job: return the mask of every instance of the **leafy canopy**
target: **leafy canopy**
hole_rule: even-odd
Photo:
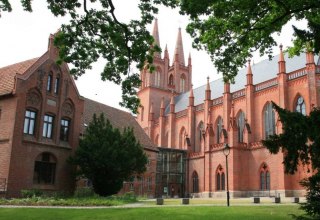
[[[269,139],[263,141],[263,143],[272,154],[277,154],[281,149],[284,153],[284,161],[283,161],[286,173],[294,174],[297,170],[297,168],[300,164],[305,165],[312,165],[313,175],[305,179],[300,183],[306,188],[307,192],[306,196],[307,202],[301,206],[309,215],[320,217],[320,172],[319,174],[320,166],[320,108],[315,108],[311,111],[309,116],[305,116],[298,112],[291,112],[281,108],[274,103],[272,103],[274,108],[278,114],[283,127],[283,133],[270,136]]]
[[[274,34],[280,33],[283,26],[290,20],[294,18],[297,20],[307,19],[308,25],[307,30],[300,30],[294,26],[295,33],[294,40],[294,47],[290,49],[291,54],[297,54],[302,51],[307,47],[310,52],[318,53],[320,48],[320,6],[318,0],[310,0],[306,1],[294,0],[263,0],[259,1],[245,0],[232,0],[228,1],[206,0],[181,0],[181,12],[190,16],[191,21],[187,28],[187,30],[194,39],[194,47],[200,49],[205,49],[210,55],[219,72],[223,73],[225,81],[229,80],[233,81],[238,69],[243,66],[252,55],[253,51],[259,51],[261,55],[266,54],[271,58],[272,52],[272,46],[276,45]]]
[[[93,119],[87,128],[85,134],[78,147],[73,158],[71,158],[71,162],[79,167],[79,175],[84,176],[92,181],[94,192],[102,196],[108,196],[116,193],[121,189],[123,182],[128,179],[132,175],[136,173],[142,173],[146,170],[147,158],[140,144],[135,137],[132,128],[125,128],[122,134],[117,128],[113,128],[108,119],[107,121],[102,113],[98,118],[94,113]]]
[[[131,64],[135,63],[138,70],[147,67],[151,73],[154,69],[153,64],[153,53],[161,49],[156,46],[150,47],[155,41],[146,29],[146,25],[151,23],[158,10],[157,6],[162,5],[170,7],[180,7],[180,13],[190,16],[190,21],[187,30],[194,39],[193,46],[198,49],[205,49],[210,55],[214,64],[220,73],[223,73],[224,80],[233,82],[239,68],[243,66],[254,51],[258,51],[262,54],[272,55],[272,46],[276,45],[274,34],[280,33],[283,26],[291,19],[301,20],[306,19],[309,25],[304,31],[294,27],[295,32],[293,38],[294,46],[288,50],[292,54],[298,54],[305,49],[311,52],[318,53],[320,49],[320,5],[318,0],[263,0],[259,1],[243,0],[220,1],[214,0],[139,0],[138,7],[141,15],[140,19],[121,22],[115,15],[115,8],[112,0],[47,0],[49,10],[56,16],[70,15],[71,19],[70,24],[63,25],[54,43],[60,48],[60,63],[64,61],[75,65],[71,72],[75,77],[80,76],[96,62],[100,57],[106,60],[105,67],[101,75],[102,80],[108,80],[122,85],[122,100],[121,105],[130,109],[136,113],[140,103],[136,95],[136,90],[141,83],[138,72],[131,71]],[[9,0],[0,0],[0,11],[12,11]],[[21,0],[24,9],[32,12],[31,0]]]

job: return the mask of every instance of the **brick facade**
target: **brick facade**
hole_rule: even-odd
[[[53,44],[53,34],[49,39],[49,47],[47,52],[41,57],[1,68],[0,73],[1,78],[0,99],[1,118],[0,119],[0,178],[6,181],[6,194],[8,197],[19,196],[22,189],[39,189],[51,192],[57,191],[69,193],[74,189],[74,180],[71,167],[67,162],[67,158],[72,155],[78,143],[80,131],[81,115],[83,112],[83,100],[80,96],[73,79],[70,75],[66,64],[59,66],[55,64],[57,57],[57,51]],[[69,122],[65,140],[61,140],[61,121],[63,118]],[[30,111],[34,113],[33,123],[28,127],[25,123],[27,111]],[[45,115],[52,117],[51,128],[45,128]],[[52,174],[48,174],[46,180],[41,179],[46,171],[52,171]],[[50,132],[44,135],[44,130]],[[50,82],[47,81],[50,75]]]
[[[279,196],[300,196],[304,194],[303,188],[299,185],[299,181],[309,175],[307,167],[302,167],[293,175],[284,174],[283,159],[283,154],[271,155],[261,142],[269,134],[282,132],[281,124],[274,112],[268,110],[271,101],[293,112],[298,108],[308,114],[312,108],[319,106],[319,96],[320,68],[317,64],[319,59],[311,54],[298,56],[289,59],[282,51],[280,46],[280,54],[274,57],[272,61],[266,60],[251,66],[249,61],[247,68],[240,70],[235,80],[235,84],[224,83],[221,79],[209,83],[209,78],[204,86],[193,89],[191,85],[191,78],[192,68],[190,55],[186,66],[180,58],[184,59],[181,33],[179,30],[174,58],[171,66],[168,53],[166,48],[163,59],[158,53],[155,57],[154,65],[159,72],[160,77],[143,70],[141,74],[142,85],[138,93],[142,105],[137,120],[145,131],[157,146],[178,149],[185,149],[188,153],[188,165],[186,187],[186,193],[199,197],[217,197],[226,196],[226,158],[222,151],[226,143],[232,148],[228,157],[229,185],[230,195],[235,197],[254,196]],[[155,22],[153,34],[159,46],[157,21]],[[184,91],[179,87],[182,83],[181,79],[186,81]],[[174,75],[174,82],[170,81],[170,74]],[[182,79],[181,72],[186,78]],[[193,186],[198,183],[198,187]]]

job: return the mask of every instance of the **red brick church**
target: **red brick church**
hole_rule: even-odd
[[[304,189],[298,184],[301,179],[308,176],[308,167],[300,167],[295,175],[288,175],[284,173],[283,160],[283,152],[272,156],[260,141],[270,135],[281,132],[281,124],[271,105],[271,100],[284,108],[304,114],[308,114],[313,107],[319,106],[320,68],[318,61],[319,57],[312,54],[304,54],[290,58],[284,54],[280,45],[280,53],[271,60],[267,60],[251,65],[249,61],[247,67],[239,71],[235,79],[235,84],[225,83],[220,79],[210,82],[208,77],[205,85],[197,88],[192,88],[192,60],[190,54],[186,63],[180,28],[179,29],[172,63],[166,46],[163,58],[159,52],[154,56],[155,73],[149,74],[146,69],[141,72],[142,84],[138,94],[142,104],[137,120],[156,146],[160,149],[176,152],[186,152],[185,158],[173,153],[163,157],[160,169],[168,174],[164,177],[159,175],[156,181],[157,189],[156,195],[182,196],[187,195],[198,197],[217,197],[226,196],[226,158],[222,150],[226,144],[231,148],[228,157],[229,189],[232,197],[261,196],[300,196],[304,194]],[[154,24],[153,33],[156,45],[160,45],[157,19]],[[172,161],[182,161],[183,166],[172,166]],[[185,169],[185,175],[177,177],[176,171]]]

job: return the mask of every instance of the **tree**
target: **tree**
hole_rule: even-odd
[[[140,104],[136,94],[136,89],[141,83],[137,72],[130,71],[130,65],[135,62],[138,69],[147,68],[152,72],[154,68],[152,64],[153,58],[153,53],[161,49],[153,44],[154,40],[146,29],[146,25],[151,23],[158,10],[157,5],[164,5],[170,7],[180,7],[180,13],[190,16],[190,21],[187,30],[194,39],[193,46],[198,49],[205,49],[210,55],[212,60],[219,72],[223,74],[225,81],[233,82],[239,68],[243,67],[254,51],[259,51],[261,55],[267,53],[271,59],[272,49],[276,44],[273,34],[280,33],[283,26],[290,20],[294,18],[298,20],[306,19],[309,27],[301,30],[293,26],[295,33],[293,37],[294,46],[288,50],[293,54],[298,54],[305,49],[309,52],[318,53],[320,48],[320,5],[318,0],[264,0],[260,1],[242,0],[219,1],[211,0],[139,0],[139,7],[142,17],[138,20],[132,20],[128,23],[120,22],[115,15],[115,8],[112,0],[72,0],[68,1],[54,0],[47,0],[49,9],[55,16],[68,14],[72,17],[69,25],[63,25],[54,43],[60,48],[60,62],[72,63],[74,67],[70,72],[76,77],[84,74],[86,69],[90,69],[92,64],[102,57],[107,59],[104,70],[101,74],[102,80],[109,80],[122,85],[122,106],[129,108],[135,113]],[[0,11],[12,11],[9,0],[0,0]],[[31,0],[21,0],[25,10],[32,11]]]
[[[125,128],[122,134],[117,128],[113,128],[109,121],[105,119],[104,115],[102,114],[98,117],[94,114],[93,119],[87,128],[85,134],[78,147],[73,158],[71,158],[71,162],[79,167],[79,175],[83,175],[92,181],[94,192],[102,196],[108,196],[116,193],[121,189],[123,182],[128,179],[132,175],[136,173],[141,173],[146,170],[147,158],[140,144],[134,136],[133,129],[131,128]]]
[[[298,112],[291,112],[281,108],[274,103],[272,103],[274,108],[277,112],[280,120],[282,124],[283,132],[269,137],[268,139],[263,141],[263,143],[272,154],[277,154],[281,149],[284,154],[284,159],[283,163],[285,168],[286,173],[294,174],[297,170],[297,168],[300,164],[312,166],[313,174],[312,176],[302,181],[302,185],[307,189],[307,203],[302,206],[303,209],[307,211],[308,214],[315,216],[320,216],[320,155],[320,108],[315,108],[311,111],[309,116],[305,116]]]

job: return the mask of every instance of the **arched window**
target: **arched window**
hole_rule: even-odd
[[[204,125],[202,121],[201,121],[198,126],[197,128],[196,141],[195,152],[199,152],[201,148],[202,142],[203,144],[203,139]]]
[[[169,132],[167,131],[165,135],[165,143],[164,143],[167,148],[169,145]]]
[[[266,140],[270,135],[274,135],[275,133],[275,113],[272,107],[272,105],[273,104],[269,103],[265,106],[264,113],[264,122],[265,136]]]
[[[180,92],[183,93],[185,92],[185,88],[186,80],[184,75],[181,75],[180,80]]]
[[[46,90],[49,92],[51,92],[52,87],[52,83],[53,75],[51,71],[48,76],[47,82],[47,86]]]
[[[192,187],[192,192],[194,193],[198,193],[199,191],[199,180],[198,175],[196,171],[194,171],[192,175],[192,184],[193,182]]]
[[[160,80],[161,80],[160,76],[160,72],[158,69],[155,73],[155,84],[153,84],[157,87],[160,87]]]
[[[217,191],[221,191],[225,190],[225,174],[223,169],[221,165],[219,165],[216,171],[216,189]]]
[[[219,116],[217,120],[217,143],[220,143],[220,137],[222,132],[222,128],[223,122],[222,118]]]
[[[306,115],[306,107],[305,102],[302,96],[299,96],[296,103],[296,112],[298,112],[304,115]]]
[[[260,172],[260,190],[270,190],[270,174],[268,166],[264,163],[263,164],[261,167]]]
[[[185,135],[186,137],[186,132],[184,127],[182,127],[180,131],[179,138],[179,149],[186,149],[186,142],[185,137],[186,139]]]
[[[243,134],[245,123],[245,116],[243,112],[241,111],[238,116],[237,120],[238,136],[238,142],[242,143],[243,141]]]
[[[169,85],[172,86],[174,85],[174,81],[172,73],[169,77]]]
[[[34,166],[34,170],[33,183],[38,184],[54,184],[55,180],[55,176],[56,164],[57,162],[55,157],[50,153],[49,153],[46,152],[41,154],[36,158]]]

